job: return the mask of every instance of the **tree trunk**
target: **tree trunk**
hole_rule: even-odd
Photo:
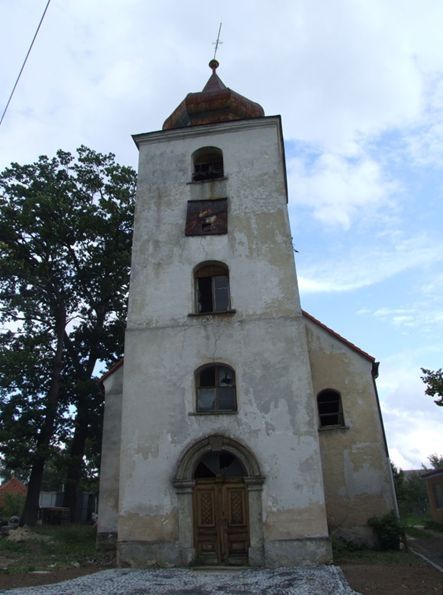
[[[61,383],[61,373],[63,366],[64,344],[64,332],[66,324],[66,313],[63,305],[57,307],[56,320],[56,332],[57,336],[56,349],[52,367],[52,377],[50,387],[48,391],[45,415],[43,423],[37,439],[37,445],[30,476],[24,508],[20,522],[21,525],[25,525],[34,526],[37,521],[39,505],[39,498],[44,467],[48,455],[51,438],[52,438],[60,393]]]
[[[85,391],[84,388],[92,378],[97,359],[94,342],[93,341],[86,366],[82,366],[69,336],[65,333],[65,341],[71,361],[77,373],[78,382],[77,387],[78,392],[76,405],[77,409],[74,425],[74,433],[71,445],[63,501],[63,506],[70,508],[71,522],[80,522],[81,518],[80,495],[81,495],[80,482],[82,478],[82,464],[85,451],[86,441],[89,436],[89,428],[91,419],[91,401],[93,397],[90,391]],[[97,311],[97,319],[95,327],[95,331],[98,335],[103,329],[105,314],[104,310]]]
[[[80,481],[82,477],[82,462],[84,454],[86,441],[88,434],[88,425],[89,411],[86,399],[84,396],[77,401],[77,412],[75,420],[75,427],[73,439],[71,445],[63,502],[63,506],[70,508],[71,522],[80,522],[81,518],[80,501],[79,501],[81,492],[80,487]]]

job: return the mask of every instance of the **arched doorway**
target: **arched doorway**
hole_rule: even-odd
[[[263,545],[262,504],[261,500],[263,479],[256,459],[248,448],[226,436],[214,435],[203,439],[191,446],[182,456],[173,482],[178,496],[179,530],[179,538],[182,562],[186,564],[192,563],[209,564],[251,565],[255,566],[263,564]]]
[[[193,491],[193,523],[194,545],[196,552],[196,562],[202,564],[217,564],[244,565],[248,563],[248,555],[250,539],[249,532],[249,518],[247,489],[244,479],[247,474],[244,467],[237,457],[230,452],[225,450],[207,452],[198,463],[194,473],[195,485]]]

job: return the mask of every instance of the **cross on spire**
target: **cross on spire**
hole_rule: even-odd
[[[215,49],[213,59],[215,60],[219,45],[223,44],[222,40],[221,42],[220,39],[220,34],[222,26],[222,22],[220,22],[219,26],[218,33],[216,41],[211,44],[214,45],[215,45]]]

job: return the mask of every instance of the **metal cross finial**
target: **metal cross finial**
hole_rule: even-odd
[[[220,45],[224,43],[221,41],[220,40],[220,34],[222,26],[222,22],[220,22],[219,27],[217,39],[216,41],[211,44],[214,45],[215,45],[215,49],[213,59],[215,59],[219,44]]]

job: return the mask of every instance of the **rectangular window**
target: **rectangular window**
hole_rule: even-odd
[[[213,276],[213,286],[214,300],[215,304],[214,311],[219,312],[223,312],[229,310],[229,287],[228,278],[225,274],[220,276]]]
[[[228,276],[224,275],[219,275],[211,277],[203,277],[197,278],[198,306],[198,313],[213,312],[224,312],[228,311],[230,307],[229,284]]]
[[[215,412],[235,412],[237,409],[237,405],[235,381],[235,373],[233,369],[224,365],[212,365],[210,364],[200,369],[196,374],[197,407],[197,411],[202,413]]]
[[[202,235],[221,235],[227,233],[227,198],[221,198],[223,199],[188,201],[186,222],[185,235],[189,236]]]

